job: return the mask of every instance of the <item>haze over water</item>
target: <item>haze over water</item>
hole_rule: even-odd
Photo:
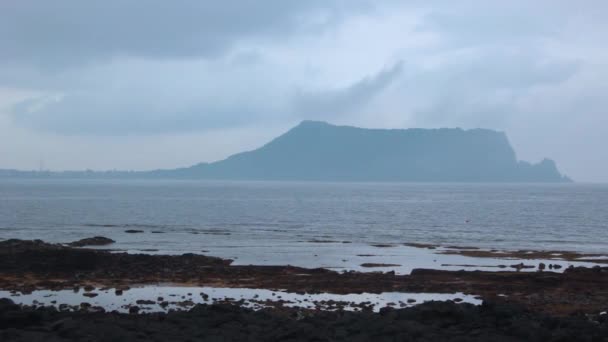
[[[320,254],[340,248],[354,248],[368,244],[420,242],[437,244],[512,249],[570,250],[588,252],[605,252],[605,243],[608,239],[608,185],[574,184],[459,184],[255,182],[78,180],[0,180],[0,238],[40,239],[53,242],[68,242],[97,235],[105,236],[118,241],[111,248],[134,250],[154,249],[158,252],[177,253],[209,251],[214,256],[248,255],[251,262],[256,262],[257,255],[283,251],[286,264],[292,254],[304,251]],[[124,233],[127,229],[144,230],[137,234]]]

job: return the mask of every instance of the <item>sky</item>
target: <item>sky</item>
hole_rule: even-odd
[[[608,182],[608,20],[608,2],[600,0],[579,2],[554,0],[514,1],[281,0],[167,1],[112,0],[98,1],[64,0],[44,1],[0,0],[0,168],[66,170],[141,170],[179,167],[222,159],[234,153],[257,148],[303,120],[321,120],[336,124],[375,128],[436,128],[441,127],[488,128],[506,132],[520,159],[535,162],[547,157],[555,160],[561,172],[580,182]]]

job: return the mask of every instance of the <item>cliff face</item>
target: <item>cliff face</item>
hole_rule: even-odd
[[[553,161],[545,160],[538,164],[517,161],[515,153],[504,133],[482,129],[467,130],[457,129],[415,129],[399,130],[367,129],[331,125],[323,122],[305,121],[259,149],[234,155],[222,161],[209,164],[201,164],[174,172],[184,177],[220,179],[277,180],[360,181],[462,182],[563,182],[569,180],[560,174]]]

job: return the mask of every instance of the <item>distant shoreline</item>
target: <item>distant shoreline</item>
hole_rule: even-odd
[[[257,178],[247,179],[188,177],[177,177],[167,176],[145,175],[156,171],[93,171],[89,172],[85,171],[24,171],[4,170],[0,169],[0,180],[6,179],[29,180],[163,180],[186,181],[206,181],[229,182],[294,182],[327,183],[369,183],[388,184],[392,183],[415,184],[432,184],[436,183],[443,184],[606,184],[608,183],[580,182],[567,178],[562,181],[488,181],[484,180],[476,181],[434,180],[409,181],[407,180],[356,180],[346,179],[342,180],[338,179],[325,180],[321,179],[271,179]]]
[[[121,171],[117,170],[99,171],[88,170],[55,172],[42,170],[25,171],[0,169],[0,177],[65,178],[155,178],[229,180],[385,182],[496,182],[500,183],[521,182],[564,183],[573,182],[570,178],[560,173],[555,162],[546,158],[536,164],[519,160],[505,133],[486,129],[465,130],[458,128],[426,129],[369,129],[346,126],[339,126],[317,121],[305,121],[257,149],[232,155],[225,159],[210,163],[201,163],[188,167],[142,171]]]

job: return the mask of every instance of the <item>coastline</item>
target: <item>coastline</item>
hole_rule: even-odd
[[[416,336],[418,340],[456,339],[477,340],[529,340],[578,339],[583,335],[590,340],[608,337],[608,267],[597,265],[593,267],[570,267],[559,272],[547,269],[530,272],[509,268],[490,271],[458,271],[415,269],[410,273],[339,271],[317,268],[312,269],[292,266],[234,265],[232,260],[196,254],[170,255],[136,254],[47,243],[39,240],[7,240],[0,242],[0,298],[0,336],[3,340],[72,339],[94,336],[91,340],[181,340],[192,338],[250,339],[341,340]],[[110,243],[102,239],[94,239],[87,242]],[[453,248],[449,250],[466,252],[472,250]],[[414,248],[439,248],[420,245]]]
[[[56,244],[50,244],[39,241],[8,240],[0,242],[0,289],[27,293],[37,290],[60,290],[80,288],[127,288],[135,286],[166,284],[173,286],[264,289],[300,293],[328,293],[335,294],[392,292],[415,293],[460,293],[475,296],[482,300],[499,301],[521,305],[531,310],[562,316],[575,313],[596,314],[606,310],[608,305],[608,267],[597,265],[591,268],[581,267],[571,267],[560,273],[547,269],[524,273],[516,268],[501,269],[497,271],[452,271],[428,269],[415,269],[409,274],[397,274],[393,271],[387,272],[374,271],[370,272],[338,271],[319,268],[312,269],[292,266],[233,265],[233,261],[204,255],[186,254],[175,256],[119,253],[85,248],[77,248]]]

